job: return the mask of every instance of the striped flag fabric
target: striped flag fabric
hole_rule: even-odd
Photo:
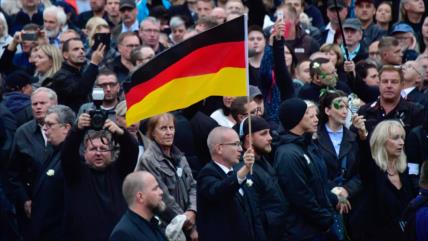
[[[241,16],[190,38],[178,44],[163,52],[149,62],[138,69],[131,76],[131,81],[124,86],[127,105],[126,122],[130,125],[148,117],[175,110],[185,108],[209,96],[247,96],[248,81],[247,64],[246,23],[246,16]]]

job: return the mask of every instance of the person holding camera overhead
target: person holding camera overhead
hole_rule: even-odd
[[[80,106],[88,101],[88,97],[92,89],[98,73],[98,68],[104,57],[106,47],[102,44],[99,45],[97,49],[93,53],[88,67],[83,72],[82,70],[86,62],[84,45],[80,38],[73,38],[68,40],[63,44],[62,53],[64,60],[61,68],[52,78],[52,82],[50,86],[58,95],[58,103],[69,106],[73,111],[77,112]]]
[[[126,210],[127,206],[121,192],[121,185],[126,175],[133,171],[138,157],[138,144],[128,131],[117,126],[113,121],[106,119],[101,130],[94,130],[91,117],[87,112],[79,116],[77,126],[73,127],[65,141],[61,159],[65,182],[65,238],[71,240],[107,240],[115,225]],[[84,148],[82,155],[78,153],[82,139]]]

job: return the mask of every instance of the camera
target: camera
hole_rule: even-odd
[[[101,88],[94,88],[92,93],[92,97],[95,107],[95,109],[89,111],[89,114],[91,118],[91,129],[97,130],[102,130],[105,122],[109,115],[110,114],[114,114],[115,112],[114,111],[106,110],[102,109],[101,107],[104,97],[104,90]]]

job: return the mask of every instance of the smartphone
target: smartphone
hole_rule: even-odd
[[[22,41],[37,41],[38,37],[37,33],[33,32],[29,33],[23,32],[22,31],[21,36]]]
[[[108,51],[110,47],[111,35],[110,33],[98,33],[94,34],[94,43],[92,47],[92,50],[95,51],[101,43],[105,45],[105,52],[109,52]]]
[[[285,21],[284,20],[284,18],[283,11],[278,11],[277,14],[277,19],[280,19],[281,22]]]

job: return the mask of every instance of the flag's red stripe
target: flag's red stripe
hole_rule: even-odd
[[[229,42],[216,44],[204,47],[196,50],[181,59],[151,79],[130,89],[126,95],[127,106],[129,108],[136,103],[140,102],[144,97],[153,91],[171,81],[173,81],[178,78],[214,73],[225,67],[232,67],[245,68],[245,50],[244,41],[239,42]]]

